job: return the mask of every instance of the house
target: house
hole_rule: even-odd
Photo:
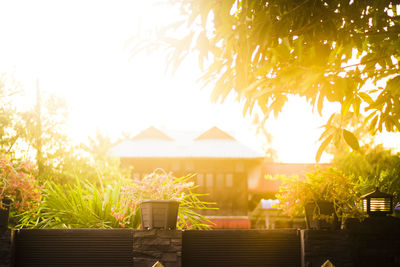
[[[250,222],[248,218],[248,181],[251,175],[260,175],[256,172],[264,159],[264,155],[245,146],[229,134],[216,127],[201,133],[195,132],[170,132],[162,131],[154,127],[149,127],[131,139],[124,141],[113,147],[111,154],[120,158],[122,168],[132,168],[131,174],[132,178],[140,178],[158,168],[171,172],[176,176],[182,176],[191,173],[196,175],[196,182],[199,187],[197,192],[210,194],[203,200],[217,203],[218,210],[205,210],[201,212],[217,224],[214,228],[250,228]]]

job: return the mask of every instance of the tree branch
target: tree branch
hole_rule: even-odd
[[[361,62],[359,63],[354,64],[342,67],[340,68],[343,69],[349,68],[353,67],[356,67],[362,65],[366,65],[368,63],[376,61],[374,62],[376,62],[382,59],[388,58],[389,57],[393,55],[386,55],[381,57],[380,57],[366,61],[362,63]]]

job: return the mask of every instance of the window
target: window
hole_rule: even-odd
[[[213,187],[213,174],[206,174],[206,187]]]
[[[224,187],[224,174],[217,174],[216,177],[216,186],[222,188],[220,187]]]
[[[171,165],[172,172],[173,171],[179,171],[181,169],[181,165],[179,161],[173,161]]]
[[[196,178],[196,182],[198,186],[203,187],[204,185],[204,175],[202,174],[198,174]]]
[[[233,174],[226,174],[225,181],[226,188],[227,187],[233,187]]]
[[[237,162],[235,165],[235,172],[243,172],[245,171],[245,167],[243,162]]]
[[[185,164],[185,170],[188,171],[193,171],[194,169],[194,165],[193,161],[187,161]]]

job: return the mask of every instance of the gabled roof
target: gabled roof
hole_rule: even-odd
[[[201,140],[220,139],[228,139],[235,140],[232,136],[223,131],[216,127],[212,127],[212,128],[203,133],[195,139],[194,140],[196,141]]]
[[[167,134],[160,130],[154,127],[150,127],[131,139],[120,143],[112,148],[110,152],[111,155],[122,158],[227,158],[250,159],[263,159],[264,155],[251,149],[234,139],[232,136],[216,127],[214,127],[202,133],[194,132],[178,132]]]
[[[152,126],[148,128],[139,133],[139,134],[132,138],[134,140],[144,140],[148,139],[165,140],[172,141],[173,139],[161,131],[156,128]]]

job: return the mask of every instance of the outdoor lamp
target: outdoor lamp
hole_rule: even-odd
[[[368,215],[373,216],[384,216],[388,214],[391,214],[393,210],[393,197],[392,195],[381,192],[380,192],[378,188],[373,192],[371,192],[362,196],[361,197],[363,210],[367,212]]]

